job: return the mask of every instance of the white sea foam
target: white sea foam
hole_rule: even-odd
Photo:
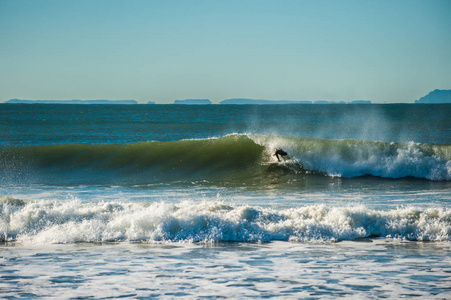
[[[451,161],[445,161],[435,155],[427,156],[415,143],[410,143],[403,147],[398,147],[394,153],[391,149],[354,149],[352,155],[356,158],[353,160],[348,160],[338,153],[325,156],[319,156],[309,153],[303,156],[305,164],[310,166],[314,169],[328,174],[346,177],[353,177],[365,175],[371,175],[380,177],[391,178],[413,177],[430,179],[431,180],[451,180]],[[372,152],[369,156],[370,151]]]
[[[39,244],[118,241],[172,242],[211,242],[230,241],[234,242],[285,241],[332,241],[353,240],[366,237],[383,237],[400,239],[434,241],[451,241],[451,209],[440,207],[429,208],[411,207],[403,207],[387,210],[371,209],[363,205],[343,207],[320,205],[312,205],[279,210],[245,205],[227,205],[221,202],[206,201],[199,203],[191,201],[184,201],[177,204],[163,203],[129,203],[117,202],[83,203],[79,200],[63,201],[42,200],[38,201],[24,201],[3,197],[0,208],[0,238],[4,241],[16,241],[23,244]]]

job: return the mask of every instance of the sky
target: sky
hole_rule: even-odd
[[[73,99],[132,99],[140,102],[172,103],[175,99],[210,99],[214,104],[229,98],[244,98],[282,100],[326,100],[335,101],[370,100],[383,103],[402,102],[410,103],[435,89],[451,89],[451,0],[392,0],[388,1],[320,0],[273,1],[261,0],[221,1],[87,0],[0,0],[0,103],[13,98],[24,99],[68,100]]]

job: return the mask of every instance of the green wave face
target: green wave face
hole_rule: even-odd
[[[441,181],[451,180],[451,145],[438,145],[409,143],[405,144],[374,142],[359,140],[335,140],[274,136],[255,136],[234,134],[218,138],[164,142],[156,141],[122,145],[96,145],[74,144],[6,148],[0,149],[1,182],[15,182],[22,181],[50,183],[68,182],[87,183],[132,183],[187,182],[203,180],[208,182],[237,183],[245,185],[266,184],[267,180],[275,177],[288,176],[292,179],[307,175],[311,176],[325,175],[351,178],[368,175],[376,177],[391,178],[413,177]],[[266,164],[275,161],[274,152],[276,148],[283,148],[289,155],[288,159],[280,164]]]
[[[53,180],[57,177],[63,180],[75,181],[102,182],[108,181],[117,182],[137,182],[141,183],[172,180],[178,181],[205,180],[227,176],[231,172],[239,172],[256,165],[260,160],[264,147],[255,143],[245,135],[232,135],[215,139],[185,140],[169,142],[147,142],[123,145],[96,145],[74,144],[8,148],[0,150],[0,163],[3,170],[2,179],[42,181]]]

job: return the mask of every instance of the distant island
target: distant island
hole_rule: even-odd
[[[275,105],[304,104],[321,105],[344,104],[372,104],[372,100],[360,100],[340,101],[318,100],[313,101],[307,100],[271,100],[261,99],[239,98],[229,98],[218,103],[221,105]],[[140,104],[135,100],[80,100],[76,99],[72,100],[34,100],[13,99],[3,102],[7,104],[104,104],[114,104],[131,105]],[[451,103],[451,90],[442,90],[436,89],[418,100],[413,101],[416,104],[426,104],[447,103]],[[208,99],[186,99],[184,100],[174,100],[173,104],[178,105],[212,105],[213,103]],[[149,101],[144,104],[158,104],[153,101]]]
[[[213,103],[208,99],[187,99],[183,100],[176,100],[175,99],[174,104],[179,105],[210,105]]]
[[[338,101],[328,101],[324,100],[312,101],[301,100],[303,101],[287,100],[264,100],[258,99],[236,98],[231,99],[227,99],[220,102],[220,104],[225,105],[268,105],[291,104],[348,104],[344,101],[336,102]],[[356,100],[347,103],[356,104],[371,104],[371,100]]]
[[[353,100],[355,101],[351,101],[350,104],[369,104],[373,103],[369,100]]]
[[[415,101],[415,103],[419,104],[423,104],[428,103],[428,104],[433,103],[451,103],[451,90],[440,90],[436,89],[425,96],[420,98],[420,99]]]
[[[116,104],[131,105],[138,104],[137,101],[133,100],[75,100],[77,99],[71,100],[28,100],[16,99],[12,99],[7,101],[4,103],[15,104]]]
[[[371,101],[367,100],[356,100],[348,102],[342,101],[330,101],[324,100],[310,101],[304,100],[300,101],[292,100],[267,100],[259,99],[237,98],[223,100],[218,104],[223,105],[275,105],[298,104],[371,104]],[[104,104],[112,104],[131,105],[140,104],[135,100],[76,100],[78,99],[70,100],[34,100],[12,99],[4,102],[6,104]],[[213,103],[208,99],[186,99],[184,100],[175,100],[172,104],[179,105],[212,105]],[[157,104],[153,101],[149,101],[144,104]]]
[[[285,104],[312,104],[312,102],[310,101],[301,101],[279,100],[265,100],[257,99],[237,98],[233,98],[231,99],[227,99],[220,102],[219,104],[226,105],[264,105]]]

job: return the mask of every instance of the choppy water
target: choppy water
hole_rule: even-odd
[[[449,259],[450,243],[431,243],[396,241],[372,240],[360,242],[322,243],[297,243],[275,242],[268,244],[233,243],[205,244],[105,244],[101,245],[83,244],[2,247],[0,251],[1,275],[0,287],[4,298],[30,298],[34,297],[57,298],[177,298],[274,298],[292,299],[299,298],[363,298],[367,299],[390,298],[394,299],[418,297],[430,299],[447,299],[450,295],[450,278],[451,268]]]
[[[158,105],[117,106],[47,105],[3,105],[0,110],[0,290],[4,298],[69,298],[73,297],[174,298],[266,298],[381,298],[422,297],[444,299],[451,298],[451,137],[451,105],[354,105],[198,106]],[[275,160],[273,153],[277,147],[289,152],[289,159],[280,164],[267,164]]]

